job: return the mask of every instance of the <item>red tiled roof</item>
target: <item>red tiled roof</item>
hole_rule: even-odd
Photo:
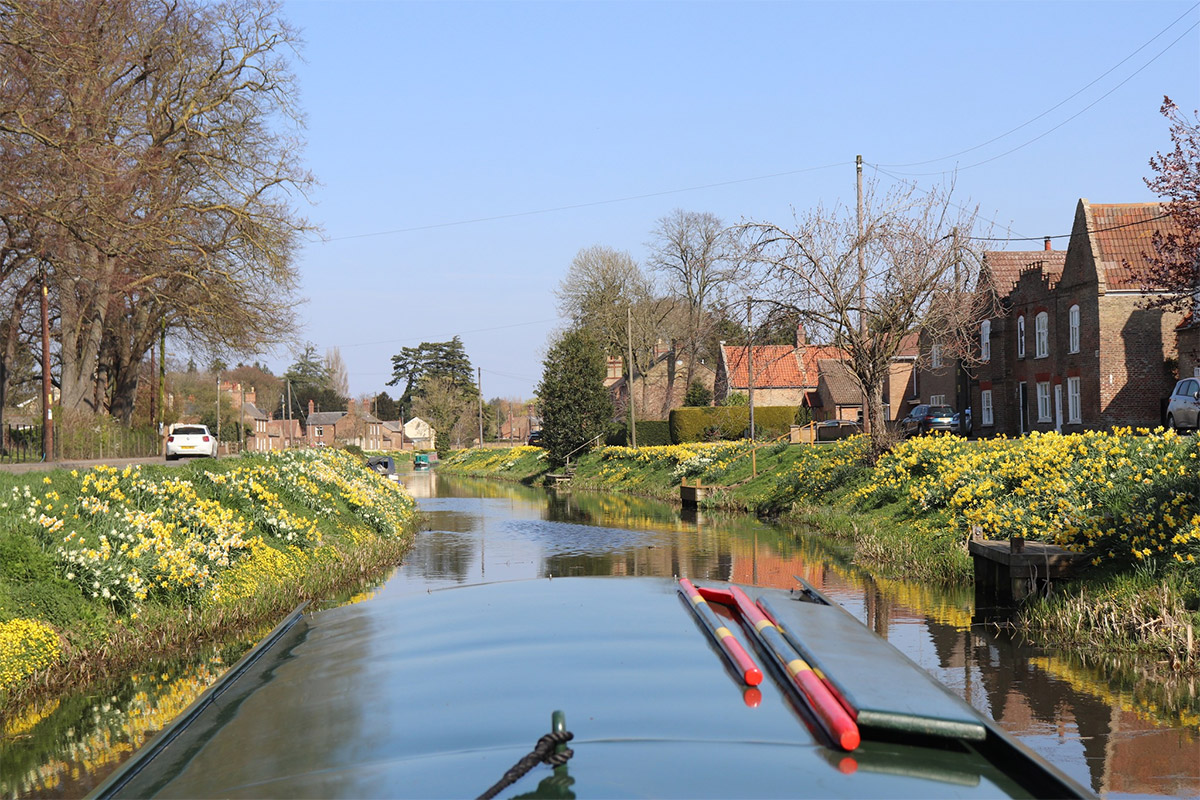
[[[1102,204],[1089,204],[1091,239],[1097,270],[1103,270],[1108,290],[1137,290],[1143,288],[1141,281],[1125,264],[1126,260],[1134,268],[1146,262],[1142,254],[1154,252],[1151,237],[1158,229],[1166,233],[1176,229],[1175,221],[1165,214],[1165,210],[1159,203]]]
[[[839,348],[824,346],[806,346],[799,348],[789,345],[765,345],[753,347],[754,384],[756,388],[787,388],[816,387],[819,379],[818,362],[822,359],[839,359],[845,356]],[[729,372],[729,387],[744,390],[749,385],[746,361],[746,347],[726,345],[724,349]]]
[[[1024,272],[1040,268],[1048,278],[1051,288],[1055,285],[1061,276],[1066,257],[1066,250],[1035,250],[1033,251],[986,251],[985,258],[997,293],[1002,297],[1008,295],[1015,287]]]
[[[754,384],[756,388],[794,388],[816,384],[806,384],[795,347],[788,345],[754,346],[752,356],[754,372]],[[749,386],[747,364],[746,360],[747,350],[745,346],[728,346],[724,347],[729,376],[729,387],[743,389]]]

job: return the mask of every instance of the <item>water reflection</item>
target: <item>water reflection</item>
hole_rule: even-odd
[[[796,586],[795,575],[815,585],[957,693],[1080,782],[1107,796],[1195,796],[1200,794],[1200,705],[1194,680],[1163,688],[1127,672],[1083,664],[1019,643],[993,627],[972,625],[973,599],[970,589],[942,590],[919,584],[876,580],[849,565],[816,536],[797,536],[746,517],[694,512],[689,516],[667,505],[637,498],[572,491],[551,492],[498,482],[454,479],[434,474],[415,476],[432,499],[421,503],[428,516],[425,548],[454,550],[456,570],[444,569],[445,555],[416,549],[384,591],[416,591],[456,583],[567,575],[624,575],[683,576],[781,588]],[[473,526],[462,525],[461,515],[473,516]]]

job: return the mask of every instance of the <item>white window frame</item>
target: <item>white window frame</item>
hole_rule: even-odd
[[[1047,381],[1041,381],[1036,383],[1037,411],[1037,422],[1042,423],[1047,423],[1052,421],[1051,393],[1051,384]]]
[[[945,397],[944,393],[939,395],[931,395],[930,398],[929,405],[946,405],[945,401]]]
[[[931,369],[938,369],[942,367],[941,344],[933,344],[931,347]]]
[[[319,438],[323,437],[324,433],[323,432],[323,426],[315,426],[315,436]]]
[[[990,361],[991,352],[990,347],[991,324],[989,320],[983,320],[980,329],[981,360],[985,362]]]
[[[1049,356],[1048,337],[1048,313],[1044,311],[1037,313],[1035,320],[1035,358],[1046,358]]]
[[[1068,416],[1067,420],[1068,424],[1082,424],[1081,411],[1081,396],[1080,377],[1067,377]]]
[[[980,398],[981,402],[981,424],[985,426],[990,426],[994,425],[994,419],[992,390],[982,390]]]
[[[1078,353],[1080,350],[1080,307],[1076,304],[1070,307],[1069,312],[1069,342],[1068,353]]]
[[[1026,357],[1026,345],[1025,316],[1021,314],[1017,319],[1017,359],[1023,359]]]

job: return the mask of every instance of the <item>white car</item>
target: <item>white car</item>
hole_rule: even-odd
[[[181,424],[173,427],[167,438],[165,456],[166,460],[174,460],[182,456],[203,456],[217,458],[217,442],[216,437],[212,436],[206,426],[198,424]]]

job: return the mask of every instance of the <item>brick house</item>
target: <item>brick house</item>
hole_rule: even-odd
[[[1067,251],[1043,251],[988,252],[980,279],[994,286],[1001,305],[1000,315],[982,322],[979,331],[979,363],[971,390],[975,431],[980,435],[1017,435],[1035,430],[1073,432],[1117,426],[1152,427],[1161,424],[1161,407],[1175,380],[1176,332],[1183,318],[1180,314],[1145,307],[1149,296],[1128,266],[1142,263],[1154,231],[1170,223],[1158,203],[1096,204],[1079,200]]]
[[[810,393],[808,401],[812,406],[813,420],[827,420],[831,419],[856,421],[861,419],[862,405],[862,390],[845,363],[836,359],[819,359],[818,364],[818,385],[815,393]],[[812,394],[816,394],[816,400],[812,399]]]
[[[382,450],[383,446],[382,422],[364,409],[358,408],[354,400],[348,401],[347,411],[315,412],[313,400],[309,400],[309,412],[306,422],[306,438],[310,446],[323,445],[327,446],[353,444],[365,450]]]
[[[745,346],[720,344],[720,358],[714,381],[714,403],[721,404],[733,393],[748,394],[750,386],[750,360],[753,367],[754,401],[756,406],[810,405],[816,401],[819,381],[819,362],[824,359],[844,360],[845,354],[840,348],[808,344],[803,327],[798,325],[795,345],[755,345],[751,350]]]

